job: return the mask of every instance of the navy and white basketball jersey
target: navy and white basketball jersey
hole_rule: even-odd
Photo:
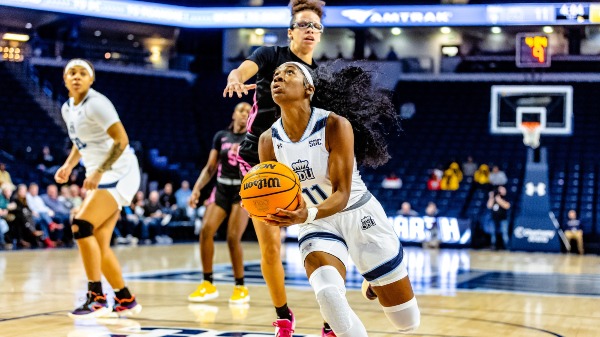
[[[71,140],[77,147],[82,157],[83,163],[86,168],[87,172],[92,172],[98,168],[104,161],[112,146],[114,141],[107,133],[108,128],[115,123],[121,121],[113,105],[110,100],[100,93],[90,88],[85,98],[77,105],[75,105],[72,97],[62,106],[62,116],[68,128],[68,133]],[[128,145],[123,153],[112,166],[112,170],[120,171],[128,169],[130,158],[133,154],[133,150]]]
[[[326,125],[330,112],[317,108],[312,108],[311,117],[303,135],[298,142],[292,142],[284,130],[281,117],[271,127],[274,150],[277,161],[286,164],[296,172],[300,180],[304,199],[308,205],[316,206],[321,203],[332,194],[332,187],[329,175],[329,169],[328,165],[329,153],[325,145],[326,135]],[[354,160],[350,198],[346,207],[351,206],[368,190],[362,179],[357,168],[356,158]]]

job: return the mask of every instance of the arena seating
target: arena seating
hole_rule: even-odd
[[[386,166],[376,169],[362,169],[364,179],[389,213],[394,214],[403,201],[409,201],[415,210],[422,214],[428,202],[433,201],[437,204],[441,215],[469,218],[480,223],[488,213],[486,206],[487,191],[481,190],[470,191],[471,185],[464,180],[457,191],[428,191],[425,184],[433,167],[456,161],[461,164],[469,154],[479,163],[496,164],[507,173],[509,197],[514,205],[511,218],[518,212],[521,184],[524,172],[526,149],[520,136],[496,136],[489,133],[490,82],[436,82],[412,80],[399,82],[394,92],[394,101],[397,106],[407,102],[415,103],[417,113],[410,119],[403,121],[403,132],[389,140],[392,158]],[[230,107],[220,99],[205,99],[220,94],[222,89],[213,83],[225,83],[224,75],[215,73],[199,77],[193,86],[184,80],[161,77],[101,72],[95,88],[110,97],[120,113],[132,140],[139,140],[144,147],[147,158],[156,167],[176,172],[169,180],[180,178],[194,180],[209,150],[213,133],[229,121]],[[597,223],[600,218],[599,181],[600,169],[600,140],[596,134],[600,120],[595,110],[594,97],[599,97],[595,83],[574,83],[574,135],[570,137],[542,137],[542,145],[547,147],[549,152],[551,208],[562,223],[569,209],[575,209],[580,216],[588,242],[597,240],[599,229]],[[10,76],[0,63],[0,89],[10,94],[0,97],[0,118],[14,122],[0,124],[0,136],[4,149],[11,153],[26,156],[25,148],[30,145],[36,148],[49,141],[61,145],[66,136],[59,128],[47,128],[53,123],[24,90],[10,80]],[[61,69],[56,67],[36,66],[40,80],[49,82],[54,89],[62,86]],[[401,190],[386,190],[381,188],[381,180],[392,170],[404,181]],[[191,104],[202,100],[205,104]],[[30,181],[35,177],[23,177]]]
[[[416,113],[413,118],[403,121],[403,131],[390,149],[393,157],[389,164],[377,170],[366,170],[364,175],[371,188],[384,204],[387,212],[394,213],[403,201],[409,201],[418,212],[422,214],[428,201],[435,201],[443,215],[465,217],[479,222],[486,213],[487,191],[477,190],[469,200],[468,195],[469,184],[463,182],[458,191],[427,191],[426,184],[430,170],[440,164],[444,165],[455,159],[461,164],[469,154],[479,163],[497,164],[509,177],[508,187],[509,195],[514,206],[512,216],[517,212],[526,156],[526,149],[520,136],[497,136],[489,134],[490,83],[462,82],[442,82],[400,81],[395,89],[395,103],[399,105],[409,101],[416,105]],[[598,97],[597,85],[590,83],[575,83],[574,88],[574,135],[570,137],[542,137],[542,144],[549,150],[551,206],[559,221],[563,222],[569,209],[575,209],[581,217],[585,234],[591,237],[598,234],[597,222],[600,217],[600,204],[598,200],[598,181],[600,153],[597,149],[600,142],[596,133],[600,120],[591,101],[591,97]],[[380,183],[389,171],[394,171],[404,182],[402,190],[385,190],[380,188]]]
[[[37,181],[42,181],[43,175],[31,165],[41,151],[43,145],[48,145],[53,149],[53,153],[60,153],[64,147],[66,134],[61,127],[55,125],[53,121],[11,74],[6,68],[4,63],[0,62],[0,120],[0,149],[10,154],[13,160],[8,162],[14,183]]]

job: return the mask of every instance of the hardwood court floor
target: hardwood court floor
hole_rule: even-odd
[[[71,337],[130,336],[257,336],[272,335],[274,312],[260,273],[258,248],[256,244],[245,244],[247,281],[252,299],[249,307],[230,307],[227,302],[232,288],[232,278],[226,244],[217,244],[215,278],[222,297],[209,303],[189,305],[187,297],[201,279],[198,244],[164,246],[117,247],[115,251],[122,263],[129,285],[143,306],[143,311],[134,319],[107,318],[76,323],[65,315],[84,299],[86,279],[77,250],[45,250],[0,252],[0,336],[67,336]],[[518,253],[464,250],[426,250],[408,247],[405,255],[422,314],[421,325],[411,336],[455,336],[474,337],[497,336],[567,336],[571,337],[600,336],[600,257],[593,255],[580,256],[574,255]],[[289,304],[297,316],[296,335],[320,335],[321,320],[319,310],[302,268],[296,244],[288,244],[285,249]],[[357,290],[362,279],[354,269],[348,272],[348,300],[366,325],[370,337],[395,335],[378,304],[364,300]],[[105,283],[105,291],[111,288]]]

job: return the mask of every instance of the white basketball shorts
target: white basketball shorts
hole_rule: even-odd
[[[114,170],[109,170],[104,173],[99,184],[98,189],[107,189],[115,199],[120,209],[121,207],[130,205],[133,198],[139,189],[141,180],[139,164],[136,155],[132,153],[127,155],[128,165],[124,165],[122,169]]]
[[[407,276],[406,262],[403,258],[403,250],[399,239],[379,202],[368,191],[358,202],[337,214],[321,219],[316,220],[312,223],[299,226],[299,244],[303,261],[312,252],[318,251],[330,254],[338,258],[348,268],[348,256],[352,259],[358,270],[367,281],[374,286],[383,286],[397,281]]]

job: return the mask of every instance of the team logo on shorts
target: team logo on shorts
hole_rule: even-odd
[[[374,220],[371,216],[366,216],[361,219],[361,228],[362,230],[366,230],[376,225],[375,221]]]
[[[310,168],[309,163],[307,160],[301,160],[299,159],[298,161],[291,164],[292,169],[296,172],[301,182],[302,181],[303,181],[311,179],[315,179],[315,177],[312,169]]]

